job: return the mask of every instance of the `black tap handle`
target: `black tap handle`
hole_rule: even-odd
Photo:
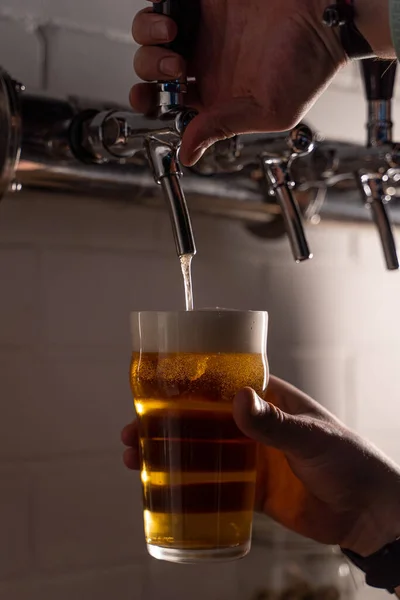
[[[371,59],[362,60],[362,71],[366,96],[368,101],[376,101],[380,100],[385,101],[391,100],[393,96],[397,65],[397,61],[383,60]]]
[[[178,27],[178,34],[174,41],[164,46],[181,55],[187,60],[191,59],[194,53],[201,13],[200,10],[200,0],[162,0],[161,2],[153,3],[153,12],[168,16],[175,21]]]

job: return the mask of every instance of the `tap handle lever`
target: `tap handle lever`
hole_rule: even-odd
[[[160,0],[162,1],[153,3],[153,11],[159,14],[163,14],[169,17],[175,21],[177,25],[178,31],[176,39],[164,46],[168,48],[184,57],[186,60],[190,60],[193,56],[197,39],[198,28],[200,21],[200,0]]]
[[[157,2],[153,2],[153,13],[162,14],[174,20],[177,26],[177,35],[173,41],[164,45],[163,46],[181,55],[184,59],[189,60],[193,57],[197,40],[197,36],[201,13],[200,10],[200,0],[160,0]],[[172,81],[160,81],[156,82],[157,88],[157,102],[156,113],[160,115],[165,113],[174,108],[185,106],[184,96],[187,90],[187,81],[183,77],[178,80]]]
[[[366,59],[361,62],[361,66],[364,84],[365,93],[367,101],[390,101],[393,97],[394,87],[397,69],[397,65],[396,61],[371,59]]]
[[[392,131],[393,127],[391,113],[391,109],[397,66],[396,62],[387,60],[379,61],[375,59],[368,59],[361,61],[361,65],[368,110],[367,131],[367,147],[377,147],[392,143]]]
[[[388,199],[384,189],[384,179],[381,175],[374,176],[370,174],[358,174],[359,184],[366,206],[370,208],[372,213],[372,217],[377,227],[380,237],[386,265],[388,270],[397,270],[400,268],[393,229],[385,205]]]

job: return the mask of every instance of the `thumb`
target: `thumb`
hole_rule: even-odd
[[[189,124],[184,134],[180,154],[180,159],[185,166],[191,166],[197,162],[208,148],[216,142],[241,134],[268,130],[268,124],[262,116],[260,107],[250,98],[236,98],[225,104],[221,104],[200,112]]]
[[[297,458],[310,458],[321,452],[322,445],[327,442],[329,433],[324,428],[325,424],[311,417],[287,414],[272,404],[263,400],[250,388],[245,388],[238,392],[234,400],[233,413],[236,423],[243,433],[254,440],[282,451]]]

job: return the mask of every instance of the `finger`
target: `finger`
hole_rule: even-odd
[[[138,446],[139,439],[137,422],[133,420],[133,422],[124,427],[121,433],[121,439],[123,444],[127,446],[136,447]]]
[[[308,415],[327,420],[336,420],[336,418],[320,404],[291,384],[276,377],[271,376],[269,381],[266,400],[271,403],[279,407],[280,409],[293,415],[301,414]]]
[[[269,131],[268,124],[263,114],[263,109],[251,98],[235,98],[227,102],[203,111],[189,125],[184,135],[180,156],[184,165],[191,166],[201,157],[205,150],[218,141],[233,137],[238,134],[253,133],[261,131]]]
[[[133,109],[139,113],[143,114],[147,114],[155,109],[157,98],[158,92],[156,88],[153,84],[147,83],[139,83],[134,85],[131,89],[130,93],[129,98],[130,103]]]
[[[139,44],[144,46],[149,45],[164,44],[173,41],[177,34],[177,25],[173,20],[166,16],[153,13],[151,9],[144,9],[135,16],[132,26],[132,34],[135,41]]]
[[[134,62],[134,69],[139,78],[149,81],[160,80],[167,80],[180,79],[186,77],[186,64],[183,58],[179,55],[167,49],[154,46],[146,46],[138,49],[135,55]]]
[[[123,458],[124,463],[127,468],[133,470],[139,470],[140,468],[140,464],[139,453],[137,449],[131,448],[129,448],[124,451]]]
[[[245,388],[236,395],[234,401],[233,412],[235,420],[239,428],[249,437],[263,444],[273,447],[297,458],[307,459],[317,455],[325,449],[331,438],[332,430],[330,423],[305,416],[291,415],[270,403],[263,400],[250,388]]]
[[[147,114],[153,110],[156,104],[158,92],[154,85],[147,83],[140,83],[133,86],[130,93],[130,103],[134,110],[143,114]],[[189,83],[187,93],[185,96],[185,105],[189,106],[198,110],[200,109],[200,104],[196,85],[193,83]]]

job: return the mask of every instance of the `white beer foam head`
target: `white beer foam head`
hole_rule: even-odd
[[[243,311],[217,308],[190,311],[162,312],[131,312],[131,327],[133,347],[133,351],[167,353],[182,352],[205,353],[266,353],[268,326],[268,313],[263,311]]]

